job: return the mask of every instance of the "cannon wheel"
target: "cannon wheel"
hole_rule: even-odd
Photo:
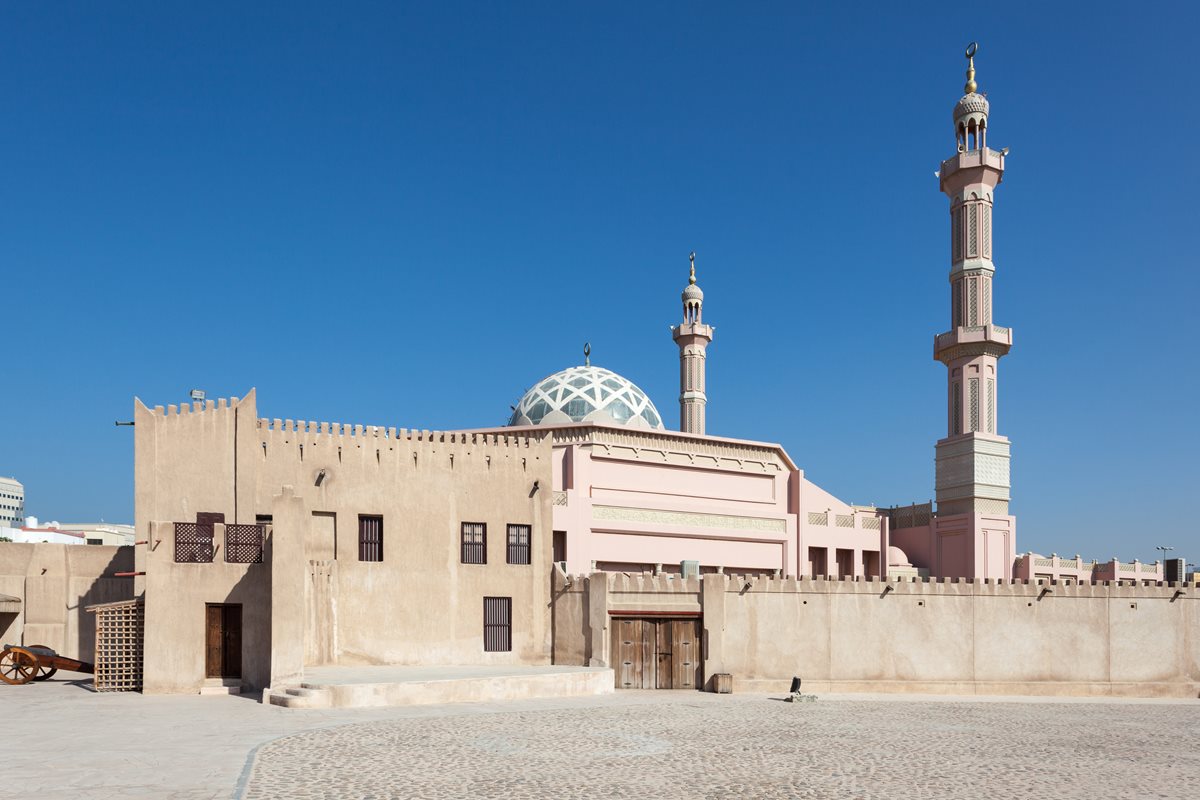
[[[39,659],[39,673],[32,679],[36,681],[44,681],[49,679],[55,675],[57,671],[57,667],[42,664]],[[43,645],[30,645],[30,648],[40,648],[48,650],[51,649]]]
[[[37,656],[27,649],[20,647],[12,647],[0,654],[0,680],[12,685],[22,685],[30,682],[38,675],[39,667]]]

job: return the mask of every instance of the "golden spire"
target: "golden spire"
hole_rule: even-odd
[[[696,252],[691,252],[689,257],[690,263],[690,270],[689,285],[696,285],[695,268],[695,260]]]
[[[965,56],[969,62],[968,69],[966,73],[967,81],[964,87],[965,94],[975,93],[978,87],[975,78],[975,71],[973,62],[973,58],[977,51],[978,47],[977,42],[972,42],[966,47]]]

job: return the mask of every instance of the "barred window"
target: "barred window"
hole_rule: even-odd
[[[509,524],[507,528],[507,562],[510,564],[527,565],[531,564],[531,525]]]
[[[383,516],[371,515],[359,515],[359,561],[383,562]]]
[[[489,652],[507,652],[512,650],[511,613],[511,597],[484,597],[484,651]]]
[[[463,522],[461,526],[461,562],[465,564],[487,564],[486,539],[486,523]]]

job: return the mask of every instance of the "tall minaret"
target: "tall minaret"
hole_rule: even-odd
[[[705,372],[706,348],[713,338],[715,328],[702,323],[703,292],[696,283],[695,270],[695,251],[689,257],[691,261],[689,283],[682,293],[683,309],[683,323],[672,328],[673,338],[680,350],[680,431],[704,435],[706,414]]]
[[[963,513],[1007,514],[1010,497],[1010,445],[1008,439],[998,434],[998,360],[1009,352],[1012,342],[1012,329],[994,325],[992,314],[993,279],[992,222],[993,195],[1002,178],[1007,148],[998,152],[987,147],[989,104],[985,95],[977,93],[973,60],[978,46],[974,42],[965,50],[969,63],[964,94],[953,111],[958,153],[942,163],[939,171],[940,189],[950,198],[950,290],[951,330],[935,337],[934,358],[948,367],[947,436],[936,444],[936,493],[939,516]]]

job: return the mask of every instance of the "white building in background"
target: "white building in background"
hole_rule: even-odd
[[[0,477],[0,527],[18,528],[24,524],[25,513],[24,502],[24,486],[14,478]]]
[[[125,546],[134,544],[134,525],[117,524],[102,522],[96,523],[48,523],[45,527],[52,527],[63,533],[77,533],[83,535],[85,544]]]
[[[102,522],[96,523],[75,523],[63,524],[53,521],[40,524],[36,517],[30,516],[25,518],[26,524],[20,527],[0,526],[0,541],[5,540],[21,543],[41,543],[124,546],[134,544],[134,529],[132,525],[115,524]]]

